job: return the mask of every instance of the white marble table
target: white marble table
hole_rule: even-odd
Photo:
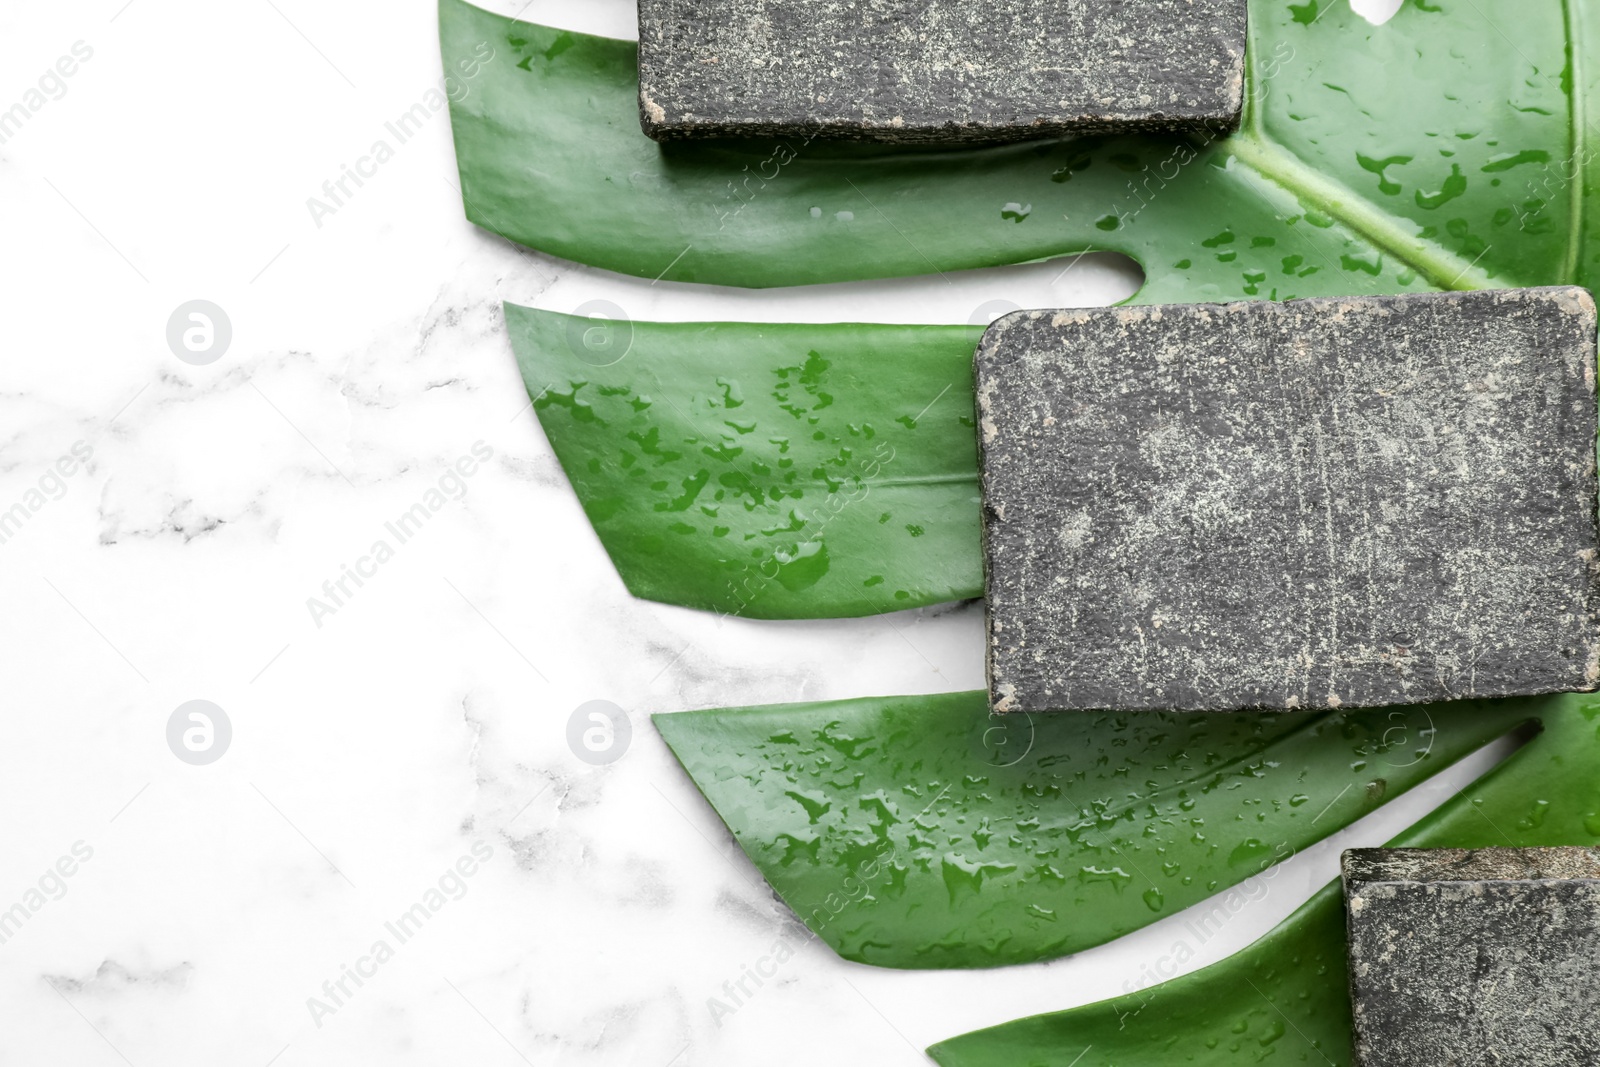
[[[600,548],[528,407],[502,325],[502,299],[562,310],[607,298],[637,318],[963,322],[988,302],[1106,304],[1131,292],[1136,275],[1106,259],[940,279],[752,293],[624,279],[517,249],[463,222],[446,117],[438,114],[331,215],[306,206],[440,78],[433,4],[314,4],[301,0],[96,0],[0,8],[3,93],[28,111],[0,145],[7,345],[0,366],[0,516],[22,505],[0,544],[5,741],[0,750],[0,1064],[611,1064],[921,1064],[923,1045],[974,1027],[1092,1000],[1221,958],[1261,934],[1336,872],[1337,841],[1298,857],[1216,936],[1201,943],[1179,915],[1122,942],[1048,967],[918,974],[846,965],[817,944],[802,948],[730,1015],[725,987],[799,931],[648,726],[651,711],[981,687],[981,612],[974,604],[850,622],[770,623],[726,620],[630,599]],[[598,698],[629,711],[634,740],[620,761],[592,768],[568,750],[565,723],[578,705]],[[203,766],[179,760],[166,741],[173,710],[196,698],[216,703],[232,726],[226,753]],[[217,361],[193,366],[168,349],[167,319],[194,298],[224,309],[232,341]],[[624,37],[633,31],[627,0],[534,1],[523,18]],[[401,545],[385,527],[444,480],[449,500]],[[1448,794],[1447,782],[1375,817],[1396,829]],[[490,457],[457,483],[448,470],[475,450]],[[420,902],[429,918],[397,925]]]

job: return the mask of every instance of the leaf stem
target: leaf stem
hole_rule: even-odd
[[[1492,279],[1474,263],[1417,237],[1392,216],[1386,215],[1351,190],[1314,170],[1282,148],[1260,139],[1252,132],[1243,132],[1218,144],[1221,151],[1293,194],[1304,206],[1320,208],[1385,253],[1408,266],[1439,290],[1465,290],[1506,287],[1507,282]]]

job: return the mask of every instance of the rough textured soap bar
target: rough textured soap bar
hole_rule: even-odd
[[[1600,1061],[1600,849],[1574,848],[1503,849],[1357,850],[1344,854],[1344,875],[1357,1067],[1490,1064],[1500,1067],[1579,1067]]]
[[[947,142],[1001,140],[1116,129],[1233,128],[1240,118],[1247,0],[639,0],[640,107],[644,132],[659,140],[728,136],[828,137],[884,141]]]
[[[986,331],[976,358],[988,599],[988,659],[991,699],[1000,712],[1106,708],[1208,710],[1375,705],[1593,689],[1600,672],[1596,611],[1595,310],[1585,289],[1554,288],[1385,297],[1015,313]]]

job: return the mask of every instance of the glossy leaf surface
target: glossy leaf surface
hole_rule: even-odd
[[[983,692],[657,715],[656,727],[746,852],[791,908],[845,959],[900,968],[986,967],[1055,958],[1112,940],[1235,885],[1357,819],[1451,763],[1542,713],[1550,701],[1503,701],[1340,712],[989,716]]]
[[[1578,63],[1594,31],[1579,1],[1413,0],[1383,27],[1373,27],[1340,0],[1251,0],[1245,126],[1234,135],[1211,142],[1151,137],[1094,138],[930,152],[788,140],[659,146],[638,128],[636,44],[521,23],[454,0],[440,0],[444,69],[494,53],[450,104],[465,209],[470,220],[515,241],[566,258],[642,277],[756,287],[918,274],[1036,260],[1091,248],[1124,252],[1142,263],[1149,278],[1140,302],[1181,302],[1589,280],[1595,270],[1581,183],[1566,180],[1577,132],[1588,128]]]
[[[1583,81],[1566,47],[1581,55],[1592,31],[1575,2],[1511,7],[1507,0],[1454,0],[1408,5],[1384,27],[1372,27],[1341,3],[1253,3],[1249,116],[1240,134],[1206,147],[1162,139],[1084,140],[930,153],[809,145],[756,192],[729,189],[771,155],[771,147],[657,146],[636,129],[632,44],[513,23],[456,0],[442,0],[445,57],[472,55],[484,41],[497,51],[452,107],[467,208],[474,221],[538,248],[622,271],[692,280],[764,285],[925,272],[1040,258],[1090,247],[1133,254],[1149,274],[1136,302],[1285,297],[1590,279],[1595,263],[1582,238],[1594,224],[1582,210],[1585,181],[1569,181],[1574,130],[1588,130]],[[957,420],[970,417],[969,327],[700,325],[689,330],[635,323],[628,357],[601,370],[570,343],[570,322],[521,309],[509,314],[523,372],[544,427],[626,584],[641,597],[755,617],[838,617],[982,595],[973,446]],[[776,397],[779,373],[806,364],[814,350],[828,366],[833,411],[751,415]],[[856,505],[865,426],[897,457],[873,491],[882,509]],[[759,398],[733,426],[724,415],[718,378],[731,378]],[[895,427],[948,387],[923,427],[902,434]],[[677,402],[627,410],[628,397],[670,394]],[[691,494],[700,477],[740,481]]]
[[[1353,1061],[1342,899],[1337,884],[1327,887],[1268,936],[1217,965],[1132,995],[1072,1010],[1033,1017],[946,1041],[929,1049],[930,1056],[947,1067],[1107,1067],[1187,1065],[1218,1067],[1264,1062],[1345,1066]],[[1537,709],[1544,730],[1519,752],[1392,843],[1411,847],[1463,847],[1596,845],[1600,837],[1600,699],[1587,695],[1558,698]]]
[[[1344,951],[1344,914],[1338,885],[1329,885],[1266,937],[1216,965],[1130,995],[1073,1010],[1036,1016],[942,1042],[927,1050],[932,1060],[947,1067],[1162,1067],[1182,1065],[1225,1067],[1266,1062],[1341,1067],[1351,1063],[1351,1018]]]
[[[511,340],[541,423],[603,543],[636,596],[754,618],[864,615],[979,595],[982,587],[971,364],[978,329],[901,326],[622,323],[618,325],[506,305]]]

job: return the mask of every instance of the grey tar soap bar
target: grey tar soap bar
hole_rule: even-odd
[[[1378,849],[1349,851],[1343,857],[1356,1067],[1407,1067],[1490,1064],[1500,1067],[1586,1067],[1600,1060],[1600,849],[1581,848],[1481,849]]]
[[[1240,119],[1246,30],[1246,0],[638,0],[641,121],[646,134],[659,140],[717,137],[816,137],[899,142],[997,141],[1109,130],[1233,129]]]
[[[1585,289],[1550,289],[1014,313],[988,329],[976,355],[991,699],[997,712],[1091,709],[1235,710],[1382,705],[1593,689],[1600,671],[1596,613],[1595,309]]]

